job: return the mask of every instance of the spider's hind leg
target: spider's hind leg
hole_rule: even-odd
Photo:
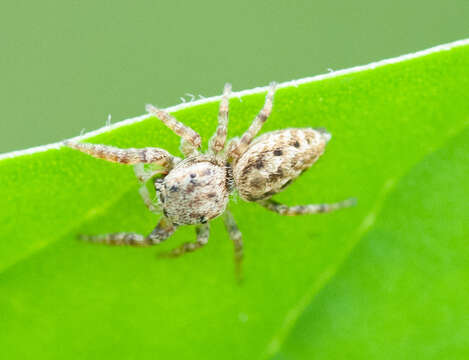
[[[352,198],[339,202],[335,203],[323,204],[313,204],[293,206],[288,206],[275,201],[271,199],[257,201],[257,203],[269,210],[277,213],[281,215],[293,216],[298,215],[313,214],[322,213],[326,213],[345,208],[353,206],[356,204],[356,199]]]

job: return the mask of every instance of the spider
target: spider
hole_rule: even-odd
[[[201,137],[197,132],[181,123],[165,111],[148,104],[146,110],[156,117],[181,138],[180,150],[185,155],[183,160],[162,149],[153,147],[123,149],[103,145],[66,141],[65,145],[100,159],[125,164],[133,164],[136,176],[142,184],[139,191],[146,206],[153,212],[162,211],[163,215],[152,232],[147,235],[125,232],[100,235],[81,235],[84,240],[112,245],[149,246],[156,245],[169,238],[180,225],[195,225],[196,242],[186,242],[163,256],[175,257],[197,250],[207,244],[209,237],[209,221],[223,214],[226,228],[234,244],[234,254],[236,273],[240,275],[243,256],[243,246],[242,235],[231,213],[227,208],[230,194],[236,191],[243,200],[256,203],[281,215],[299,215],[329,212],[354,205],[355,199],[349,199],[338,203],[289,206],[277,202],[270,197],[284,189],[322,155],[331,136],[325,129],[294,128],[272,131],[255,138],[271,113],[276,84],[270,83],[263,107],[245,133],[239,138],[233,138],[227,143],[228,110],[231,84],[225,85],[219,109],[217,130],[210,140],[207,153],[200,153]],[[157,200],[152,200],[146,185],[149,181],[153,181]]]

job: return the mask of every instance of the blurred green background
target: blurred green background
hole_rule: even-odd
[[[151,102],[163,107],[177,104],[186,93],[208,96],[219,94],[225,81],[232,82],[236,91],[266,84],[272,80],[285,81],[387,58],[467,37],[469,33],[469,0],[440,1],[416,0],[378,1],[365,0],[349,1],[166,1],[72,1],[46,0],[42,1],[2,0],[0,7],[0,102],[2,111],[0,125],[0,153],[47,143],[78,135],[82,129],[91,130],[103,126],[110,113],[114,122],[144,113],[144,103]]]

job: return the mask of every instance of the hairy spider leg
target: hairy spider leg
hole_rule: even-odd
[[[113,162],[125,164],[136,164],[140,163],[149,164],[156,164],[162,166],[166,172],[173,167],[174,159],[175,159],[170,153],[163,149],[151,147],[141,148],[133,148],[123,149],[111,146],[87,143],[82,143],[71,141],[67,141],[63,143],[68,147],[78,150],[91,156]]]
[[[273,99],[276,88],[276,83],[272,82],[269,87],[265,100],[264,106],[256,117],[253,121],[248,129],[242,136],[240,139],[235,139],[233,145],[229,147],[229,158],[238,159],[246,150],[251,143],[254,137],[256,136],[271,113],[273,105]]]
[[[201,144],[201,136],[191,128],[187,126],[175,119],[175,118],[165,111],[157,108],[155,106],[148,104],[146,107],[147,112],[155,116],[160,120],[170,129],[176,134],[181,137],[181,146],[180,148],[185,157],[193,156],[198,154],[197,150]]]
[[[172,258],[180,256],[188,252],[192,252],[205,246],[208,242],[210,231],[209,223],[198,225],[197,224],[196,228],[196,242],[188,242],[184,243],[178,247],[168,252],[162,253],[159,254],[159,257],[170,257]]]
[[[140,247],[157,245],[168,238],[169,236],[173,234],[177,227],[169,221],[166,217],[162,217],[156,227],[150,234],[146,236],[136,233],[124,232],[99,235],[80,235],[80,239],[91,242],[117,246],[124,245]]]
[[[224,220],[225,226],[230,238],[233,242],[234,247],[234,251],[235,273],[239,282],[242,278],[242,268],[241,268],[243,257],[243,247],[242,234],[239,229],[231,212],[227,208],[224,214]]]
[[[224,149],[226,141],[229,115],[229,97],[231,93],[231,84],[227,83],[224,87],[223,95],[220,103],[218,117],[218,125],[216,131],[210,140],[209,145],[210,150],[215,154],[219,153]]]
[[[257,201],[257,203],[269,210],[277,213],[281,215],[291,216],[322,213],[326,213],[353,206],[356,204],[356,199],[352,198],[339,202],[335,203],[323,204],[313,204],[293,206],[288,206],[275,201],[271,199]]]

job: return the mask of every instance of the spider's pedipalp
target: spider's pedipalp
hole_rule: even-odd
[[[111,146],[97,144],[73,142],[74,141],[66,141],[63,145],[78,150],[91,156],[113,162],[125,164],[136,164],[140,163],[153,164],[157,164],[168,170],[173,167],[174,158],[170,153],[163,149],[150,147],[142,148],[133,148],[123,149]]]
[[[323,204],[313,204],[293,206],[288,206],[277,202],[271,199],[265,200],[257,201],[257,203],[269,210],[277,213],[281,215],[292,216],[301,215],[322,213],[326,213],[345,208],[353,206],[356,204],[356,199],[352,198],[339,202],[335,203]]]
[[[188,252],[192,252],[202,247],[207,244],[209,239],[210,231],[209,223],[204,224],[196,226],[196,242],[188,242],[184,243],[180,246],[166,253],[160,253],[159,256],[162,257],[177,257],[182,255]]]
[[[161,211],[157,204],[152,200],[149,192],[148,189],[144,183],[139,189],[139,193],[142,198],[144,203],[151,212],[156,213],[161,213]]]
[[[256,136],[271,113],[273,105],[273,99],[276,88],[276,83],[272,82],[268,90],[265,100],[264,106],[254,120],[248,129],[242,136],[237,147],[233,148],[229,153],[229,157],[235,159],[239,158],[241,156],[251,143],[254,137]]]
[[[141,163],[139,163],[134,165],[134,172],[138,180],[143,184],[147,182],[155,176],[161,174],[166,174],[168,171],[164,169],[160,168],[148,169],[145,168],[145,164]],[[175,164],[179,161],[173,160],[174,165]],[[178,158],[174,158],[174,159],[178,159],[179,160]]]
[[[182,138],[193,147],[196,149],[200,147],[201,143],[201,139],[200,135],[191,128],[187,126],[175,119],[175,118],[165,111],[157,108],[149,103],[146,107],[146,111],[155,116],[160,120],[170,129],[176,134]]]
[[[152,200],[146,184],[157,175],[161,174],[165,174],[165,170],[158,166],[154,167],[154,164],[150,164],[148,169],[145,168],[145,164],[139,163],[134,165],[134,172],[137,178],[140,182],[142,184],[139,190],[139,193],[142,198],[144,203],[151,212],[160,214],[161,210],[157,202]],[[181,160],[178,158],[174,158],[174,163],[176,164]]]
[[[229,111],[229,97],[231,93],[231,84],[225,84],[223,95],[220,104],[218,118],[218,126],[215,133],[210,140],[209,145],[210,150],[214,153],[217,154],[224,149],[225,144],[227,136],[228,119]]]

